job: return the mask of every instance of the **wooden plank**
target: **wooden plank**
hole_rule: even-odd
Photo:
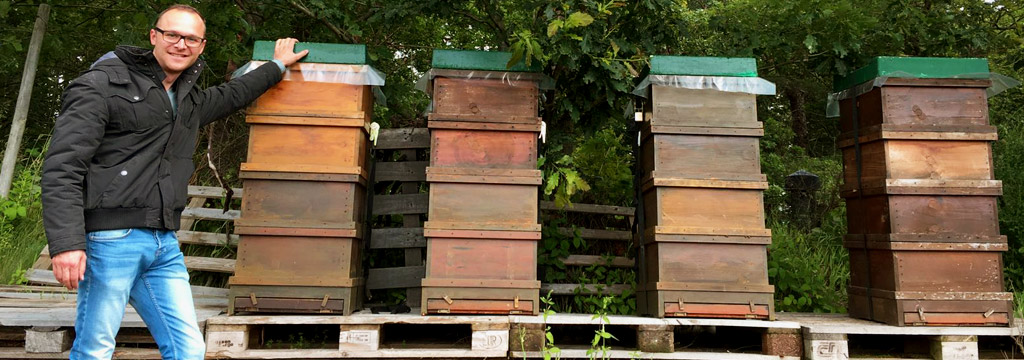
[[[628,241],[632,239],[632,235],[631,231],[625,230],[605,230],[593,229],[577,228],[576,231],[579,231],[580,237],[584,239],[599,240],[607,240]],[[561,235],[569,237],[574,236],[574,230],[571,228],[563,227],[559,227],[558,230]]]
[[[370,249],[419,248],[426,247],[426,240],[423,234],[423,227],[418,228],[391,228],[373,229],[371,237]]]
[[[375,170],[375,182],[393,181],[412,182],[426,181],[426,176],[425,172],[429,162],[427,161],[403,161],[401,162],[377,162]]]
[[[780,360],[780,356],[774,355],[750,354],[727,352],[722,353],[695,351],[679,351],[667,353],[644,352],[637,350],[610,350],[604,353],[599,350],[594,354],[587,354],[591,351],[584,346],[575,349],[570,346],[560,346],[561,350],[556,356],[562,359],[591,359],[596,357],[603,359],[671,359],[702,360]],[[511,351],[512,358],[544,358],[544,353],[535,351]]]
[[[188,188],[188,197],[211,198],[222,198],[226,195],[224,189],[220,187],[204,186],[192,186],[191,184]],[[242,197],[243,188],[232,188],[233,193],[232,195],[232,199],[237,199]]]
[[[563,210],[569,212],[587,213],[624,216],[635,216],[635,208],[630,207],[603,205],[585,204],[576,203],[570,204],[565,207],[557,207],[553,201],[540,201],[540,209],[546,211],[554,211]]]
[[[228,259],[201,257],[185,256],[184,261],[188,270],[204,271],[224,273],[233,274],[235,270],[235,259]]]
[[[39,284],[59,287],[60,285],[54,277],[52,271],[48,270],[29,269],[25,274],[29,284]],[[227,289],[199,286],[191,286],[192,290],[193,296],[218,296],[227,297]]]
[[[624,267],[628,268],[635,266],[635,260],[624,257],[612,257],[610,264],[603,256],[591,255],[571,255],[562,260],[565,265],[574,266],[604,265],[614,267]]]
[[[541,294],[546,294],[550,292],[554,295],[575,295],[575,291],[577,288],[581,288],[581,293],[586,294],[598,294],[598,285],[588,284],[556,284],[542,283],[540,291]],[[620,294],[627,290],[632,289],[632,285],[620,284],[613,284],[615,285],[602,286],[601,294]]]
[[[181,217],[184,221],[185,219],[204,220],[214,220],[233,221],[240,217],[240,210],[230,210],[225,213],[222,209],[204,208],[187,208],[183,210]]]
[[[373,215],[417,214],[426,214],[428,210],[429,202],[428,204],[429,194],[398,194],[394,195],[378,195],[373,198]]]
[[[401,128],[399,129],[381,129],[376,144],[374,148],[378,150],[407,149],[430,148],[430,140],[429,133],[427,128]]]
[[[228,234],[192,231],[186,230],[180,230],[176,233],[180,244],[185,244],[219,246],[228,246],[237,247],[240,238],[239,235],[233,234]]]
[[[71,352],[67,351],[60,353],[27,353],[23,347],[9,347],[7,348],[0,348],[0,359],[68,359]],[[118,359],[133,360],[139,360],[162,359],[159,349],[149,349],[137,348],[117,347],[114,352],[114,358]]]
[[[425,266],[406,266],[402,267],[369,269],[367,273],[366,287],[368,290],[419,287],[421,281],[425,276]]]
[[[41,251],[37,259],[32,266],[33,269],[38,269],[47,270],[51,268],[52,264],[51,259],[48,248],[47,244]]]

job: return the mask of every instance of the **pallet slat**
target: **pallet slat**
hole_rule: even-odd
[[[428,161],[403,161],[399,162],[377,162],[375,170],[374,179],[375,182],[393,181],[412,182],[426,181],[426,175],[425,170],[429,163]]]
[[[378,150],[407,149],[430,148],[430,140],[427,128],[402,128],[400,129],[381,129],[376,144],[374,148]]]
[[[632,235],[631,231],[625,230],[607,230],[595,229],[577,228],[575,231],[579,231],[580,237],[584,239],[601,240],[605,240],[628,241],[632,239]],[[574,229],[566,227],[559,227],[558,231],[562,236],[572,237],[574,235]]]
[[[226,245],[232,247],[237,246],[240,239],[239,235],[231,234],[200,232],[184,230],[177,231],[178,243],[185,244],[201,245],[222,246]]]
[[[374,196],[373,203],[373,215],[387,215],[410,214],[426,214],[428,210],[428,194],[398,194],[394,195],[380,195]]]
[[[241,212],[238,210],[230,210],[225,213],[222,209],[204,208],[187,208],[182,211],[181,218],[184,219],[207,220],[212,220],[233,221],[239,219]]]
[[[220,187],[204,186],[198,186],[190,185],[188,188],[188,197],[197,198],[222,198],[226,195],[224,189]],[[233,193],[232,195],[232,199],[240,199],[242,196],[243,188],[232,188]]]
[[[620,284],[605,286],[601,286],[602,291],[598,292],[598,285],[586,284],[582,285],[578,284],[558,284],[542,283],[540,290],[541,294],[548,294],[550,291],[552,295],[575,295],[575,289],[580,288],[582,294],[620,294],[627,290],[633,289],[632,285]]]
[[[29,269],[26,273],[27,284],[38,284],[59,287],[60,285],[56,280],[51,270]],[[192,290],[193,296],[212,296],[227,297],[227,289],[201,286],[191,286]]]
[[[203,257],[185,256],[184,260],[186,267],[190,270],[215,272],[232,274],[235,270],[235,259],[227,259]]]
[[[558,211],[562,210],[570,212],[586,213],[612,215],[631,217],[635,215],[635,208],[631,207],[614,206],[606,205],[584,204],[574,203],[566,207],[557,207],[553,201],[540,201],[540,209],[547,211]]]
[[[426,247],[426,240],[424,236],[422,227],[414,228],[389,228],[373,229],[371,234],[370,249],[398,249],[419,248]]]
[[[367,273],[366,287],[368,290],[400,288],[419,287],[421,281],[425,275],[425,266],[406,266],[404,267],[383,268],[369,269]]]
[[[635,260],[624,257],[612,257],[610,263],[603,256],[593,255],[570,255],[563,260],[564,265],[575,266],[604,265],[615,267],[623,267],[627,268],[635,266]]]

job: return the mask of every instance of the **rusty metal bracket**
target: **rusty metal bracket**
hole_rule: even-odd
[[[251,302],[254,307],[258,305],[258,302],[256,297],[254,293],[251,292],[249,295]]]
[[[449,296],[445,295],[444,294],[443,299],[448,305],[452,305],[453,303],[453,301]]]

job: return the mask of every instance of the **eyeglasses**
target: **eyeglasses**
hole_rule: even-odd
[[[192,36],[183,36],[177,33],[163,30],[157,27],[152,28],[162,34],[162,39],[167,42],[173,44],[177,43],[183,39],[186,46],[191,47],[197,47],[207,40],[204,38]]]

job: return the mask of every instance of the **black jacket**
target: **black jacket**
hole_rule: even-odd
[[[43,166],[41,183],[44,226],[51,256],[70,250],[85,249],[86,232],[126,228],[147,228],[177,230],[180,225],[180,215],[186,204],[188,182],[194,170],[192,160],[199,127],[229,115],[248,104],[281,79],[280,68],[271,61],[243,76],[216,87],[201,90],[195,85],[205,65],[201,59],[180,75],[173,88],[176,92],[177,110],[175,117],[162,82],[165,76],[150,49],[121,46],[115,50],[116,57],[99,62],[70,83],[63,95],[62,107]]]

